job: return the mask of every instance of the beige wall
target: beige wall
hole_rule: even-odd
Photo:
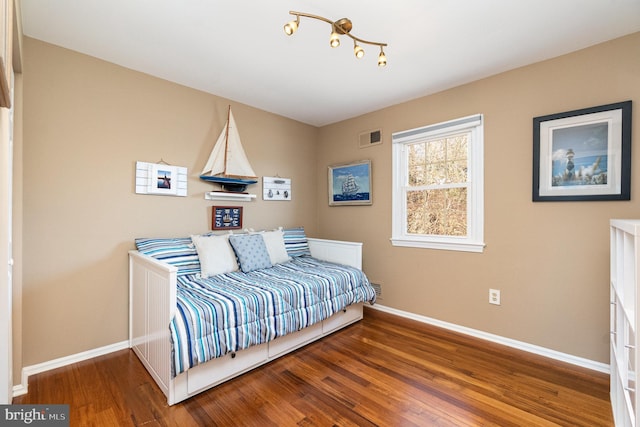
[[[24,190],[23,336],[23,367],[122,341],[128,338],[127,250],[134,248],[134,237],[181,236],[207,231],[210,225],[212,205],[244,205],[244,226],[257,228],[304,225],[311,235],[316,234],[317,214],[315,161],[317,142],[316,128],[236,103],[231,103],[246,152],[257,175],[292,177],[292,202],[261,201],[261,183],[248,188],[259,195],[256,202],[213,202],[204,200],[204,192],[214,189],[214,185],[199,181],[198,176],[225,121],[229,101],[25,37],[24,55]],[[188,197],[137,195],[134,190],[135,161],[156,162],[161,159],[189,169]]]
[[[304,225],[311,236],[364,241],[364,268],[372,280],[383,284],[381,304],[607,363],[608,359],[608,220],[612,217],[638,217],[640,189],[633,185],[631,202],[531,203],[532,117],[619,101],[640,99],[640,33],[559,58],[536,64],[319,129],[239,104],[232,103],[245,148],[258,176],[278,175],[293,178],[293,202],[245,202],[245,225],[255,228]],[[22,367],[122,341],[127,338],[127,250],[133,248],[133,238],[141,236],[180,236],[208,230],[212,202],[203,200],[203,193],[213,187],[196,179],[222,125],[229,101],[28,38],[24,47],[23,252],[22,323]],[[485,253],[476,254],[392,247],[389,241],[391,230],[391,133],[475,113],[485,114]],[[327,207],[326,166],[360,159],[373,160],[373,207]],[[162,160],[189,168],[189,198],[134,195],[134,162]],[[356,144],[357,133],[380,126],[384,129],[385,144],[360,150]],[[496,307],[487,303],[489,287],[502,289],[502,306]],[[633,151],[633,177],[639,176],[640,150]],[[632,118],[638,129],[638,107]],[[259,194],[259,184],[250,189]]]
[[[640,125],[640,32],[630,36],[554,59],[518,69],[322,128],[321,133],[318,169],[320,234],[329,238],[345,238],[364,242],[364,269],[372,281],[383,284],[383,298],[378,302],[388,306],[608,364],[609,299],[608,282],[609,255],[608,220],[614,217],[626,218],[640,216],[640,149],[632,149],[632,201],[598,202],[532,202],[532,117],[633,99],[633,145],[637,144]],[[391,246],[391,133],[470,115],[476,113],[485,114],[485,252],[480,254],[395,247]],[[327,207],[327,165],[360,159],[371,159],[373,175],[373,207]],[[384,137],[383,145],[357,149],[357,133],[382,126]],[[488,304],[489,287],[502,290],[502,306]]]

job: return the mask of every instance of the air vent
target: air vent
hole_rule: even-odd
[[[380,284],[374,283],[372,282],[370,283],[375,292],[377,297],[381,297],[382,295],[382,285]]]
[[[381,129],[373,129],[375,130],[370,130],[359,134],[359,148],[364,148],[369,147],[374,145],[378,145],[382,143],[382,133]]]

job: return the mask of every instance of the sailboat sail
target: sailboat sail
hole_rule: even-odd
[[[343,183],[342,188],[343,195],[353,195],[357,194],[360,188],[359,187],[353,175],[349,174],[346,179]]]
[[[200,178],[206,181],[220,183],[227,191],[244,191],[247,185],[256,183],[256,175],[250,164],[243,148],[235,121],[230,106],[229,109],[227,122],[211,152],[207,162],[200,176]]]
[[[256,178],[256,175],[252,168],[244,151],[233,115],[229,108],[227,124],[221,133],[202,172],[202,175],[220,175],[224,177],[245,178]]]

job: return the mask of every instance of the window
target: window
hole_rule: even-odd
[[[392,135],[393,151],[393,206],[392,245],[403,246],[477,252],[483,252],[483,118],[481,114],[411,130],[397,132]]]

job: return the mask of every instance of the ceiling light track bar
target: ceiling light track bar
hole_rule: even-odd
[[[386,56],[383,49],[388,44],[386,43],[371,41],[362,39],[351,34],[352,22],[348,18],[344,18],[334,21],[321,16],[302,12],[293,11],[289,11],[289,14],[295,16],[295,20],[288,23],[284,26],[284,30],[287,35],[291,35],[297,31],[300,23],[300,17],[315,19],[328,23],[332,28],[330,39],[330,46],[335,48],[340,45],[339,35],[346,35],[354,41],[354,53],[357,58],[362,58],[364,55],[364,50],[356,43],[371,45],[380,47],[380,52],[378,58],[378,65],[382,67],[386,66]]]

